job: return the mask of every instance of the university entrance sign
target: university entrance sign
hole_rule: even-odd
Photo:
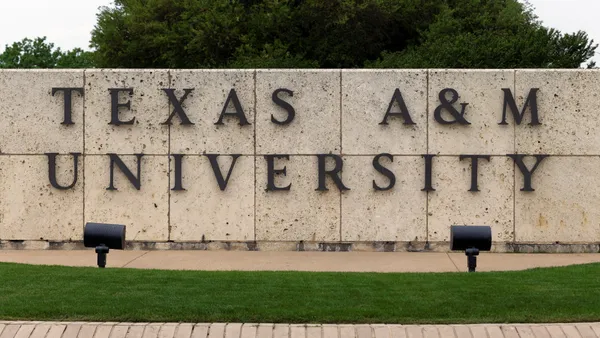
[[[599,194],[595,186],[600,178],[600,142],[597,138],[600,72],[585,70],[546,71],[538,70],[81,70],[67,71],[0,71],[0,151],[0,246],[11,248],[78,248],[86,221],[125,224],[133,247],[268,250],[449,250],[450,225],[486,224],[491,226],[495,251],[597,251],[600,240],[600,214],[595,207]]]

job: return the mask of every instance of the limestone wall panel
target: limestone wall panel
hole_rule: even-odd
[[[59,190],[51,186],[48,176],[48,158],[44,155],[28,155],[26,156],[0,156],[0,238],[6,240],[44,240],[67,241],[82,240],[83,230],[83,177],[82,173],[83,159],[79,156],[78,163],[77,181],[71,190]],[[74,180],[74,166],[73,157],[68,155],[57,156],[56,176],[57,183],[63,186],[69,186]]]
[[[43,154],[47,152],[66,153],[83,151],[83,98],[82,93],[72,92],[71,119],[73,124],[64,124],[64,92],[57,92],[52,96],[52,88],[83,88],[84,70],[0,70],[0,152],[8,154]]]
[[[516,127],[516,149],[518,153],[531,154],[572,155],[600,155],[600,120],[598,116],[598,107],[600,107],[600,70],[538,70],[532,71],[518,70],[516,74],[516,100],[519,110],[523,109],[529,93],[532,88],[538,88],[537,95],[538,114],[540,125],[528,125],[531,121],[531,107],[525,110],[526,114],[521,125]],[[515,123],[511,114],[509,118],[509,123]]]
[[[106,190],[110,185],[110,157],[105,155],[86,155],[85,160],[85,221],[103,223],[122,224],[127,226],[127,241],[168,241],[168,211],[169,207],[168,194],[168,156],[143,156],[141,160],[141,185],[139,191],[114,164],[114,187],[118,190]],[[137,176],[137,157],[132,155],[119,155],[122,160],[133,174]]]
[[[465,159],[459,162],[459,157],[451,156],[442,156],[433,158],[433,188],[436,190],[429,193],[428,210],[428,237],[430,242],[450,241],[450,225],[486,225],[492,227],[492,239],[496,242],[510,242],[514,241],[513,211],[514,167],[512,159],[504,156],[497,156],[491,157],[489,162],[485,160],[479,160],[478,169],[478,192],[469,191],[471,187],[471,159]]]
[[[427,71],[421,70],[343,70],[342,75],[342,137],[343,153],[348,155],[365,154],[371,155],[380,153],[421,155],[427,153]],[[401,105],[403,102],[411,120],[394,114],[386,119],[387,124],[382,124],[392,100],[393,102],[390,113],[402,113]],[[393,101],[397,89],[400,94]],[[411,122],[415,124],[406,124]]]
[[[184,156],[181,161],[182,165],[182,186],[184,191],[171,191],[170,203],[171,239],[177,241],[201,241],[205,240],[236,241],[254,241],[254,156],[240,156],[236,161],[226,185],[222,191],[208,158],[204,156]],[[233,160],[232,156],[223,154],[217,158],[223,178],[227,178]],[[171,188],[175,188],[175,159],[171,158]]]
[[[275,169],[281,169],[286,168],[286,175],[276,175],[275,184],[279,187],[285,187],[291,184],[289,191],[275,191],[267,192],[267,161],[261,157],[256,157],[256,239],[267,241],[340,241],[340,193],[328,177],[327,182],[328,191],[315,191],[318,187],[318,164],[316,156],[290,156],[289,160],[281,159],[275,161]],[[328,162],[328,168],[332,164]]]
[[[515,204],[516,242],[543,243],[591,243],[600,241],[600,211],[597,206],[600,199],[600,192],[596,183],[600,178],[600,157],[592,156],[554,156],[544,159],[533,174],[532,181],[533,192],[520,192],[523,187],[522,175],[517,170],[516,179],[516,199]],[[527,164],[531,168],[535,161],[528,160]]]
[[[445,155],[472,154],[501,155],[509,154],[514,152],[514,125],[501,125],[504,95],[502,88],[511,89],[514,93],[514,70],[429,70],[429,153]],[[463,110],[462,104],[465,104],[463,117],[470,125],[457,123],[444,125],[435,120],[435,111],[444,104],[440,99],[440,93],[445,89],[454,89],[459,96],[455,97],[452,92],[447,92],[445,98],[449,101],[457,100],[452,106],[460,114]],[[450,113],[448,108],[440,109],[440,117],[446,121],[459,120]]]
[[[175,95],[179,101],[184,95],[186,89],[193,89],[184,101],[182,106],[192,125],[181,125],[181,119],[177,117],[172,118],[170,153],[189,154],[202,154],[209,153],[250,155],[254,153],[255,106],[254,91],[254,71],[235,70],[170,70],[171,79],[170,88],[175,89]],[[217,124],[230,94],[231,98],[224,113],[238,113],[234,105],[234,95],[238,99],[241,110],[246,119],[248,124],[240,125],[242,119],[226,114],[221,124]],[[174,111],[171,105],[169,115]],[[165,116],[163,123],[167,120]],[[230,93],[234,90],[235,94]]]
[[[168,87],[169,73],[165,70],[86,70],[85,75],[86,79],[85,122],[85,154],[104,154],[108,153],[127,154],[143,153],[148,154],[167,154],[169,149],[169,133],[168,126],[160,124],[167,119],[169,112],[169,101],[162,89]],[[123,91],[119,95],[119,104],[130,102],[130,108],[123,107],[119,109],[119,120],[126,122],[135,119],[133,124],[125,124],[117,125],[111,124],[111,95],[109,89],[128,89],[133,88],[133,95]]]
[[[419,156],[394,156],[393,162],[386,158],[381,158],[380,163],[394,173],[396,181],[394,187],[386,191],[376,191],[373,186],[373,182],[381,188],[387,188],[390,183],[389,179],[374,169],[372,156],[344,156],[343,180],[351,190],[343,193],[342,200],[342,241],[382,241],[395,242],[426,241],[426,212],[427,194],[421,191],[423,182],[422,172],[424,160]]]
[[[340,70],[257,70],[256,78],[257,94],[257,105],[256,148],[257,154],[303,154],[340,153]],[[295,118],[288,124],[282,126],[272,122],[272,117],[279,121],[285,121],[289,114],[282,108],[274,103],[272,98],[273,92],[278,89],[287,89],[294,92],[292,97],[285,93],[280,93],[279,97],[293,106],[295,110]]]

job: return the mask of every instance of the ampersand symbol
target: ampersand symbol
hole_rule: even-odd
[[[470,125],[471,123],[466,120],[464,116],[466,107],[469,103],[459,103],[462,107],[460,113],[453,105],[459,98],[458,92],[451,88],[447,88],[442,90],[439,94],[439,99],[441,103],[434,111],[434,117],[437,122],[441,124],[446,125],[457,123],[464,125]],[[441,114],[443,109],[446,109],[454,118],[454,120],[446,120],[442,118]],[[446,93],[451,93],[451,98],[449,101],[446,97]]]

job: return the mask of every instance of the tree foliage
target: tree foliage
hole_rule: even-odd
[[[4,51],[0,56],[0,68],[90,68],[94,66],[93,52],[88,52],[78,48],[64,52],[59,48],[54,49],[54,44],[46,42],[46,37],[39,37],[34,39],[26,38],[18,42],[15,42],[11,45],[6,45]]]
[[[584,31],[566,34],[542,25],[526,0],[190,0],[115,0],[113,6],[103,7],[97,15],[97,23],[92,33],[91,46],[96,50],[92,53],[79,49],[63,52],[44,38],[26,39],[8,46],[0,56],[0,68],[82,68],[95,66],[109,68],[422,68],[576,68],[592,58],[597,47]]]
[[[584,31],[566,35],[543,26],[534,15],[531,6],[516,0],[199,0],[116,0],[114,6],[101,8],[91,42],[96,51],[100,67],[157,68],[343,68],[366,67],[391,68],[575,68],[592,58],[596,47]]]
[[[514,1],[455,0],[455,6],[443,6],[433,22],[421,34],[420,43],[400,51],[385,51],[377,61],[367,61],[367,66],[387,68],[393,67],[406,68],[576,68],[593,57],[597,46],[588,37],[586,33],[581,31],[574,34],[562,34],[558,31],[544,27],[536,19],[529,7]]]

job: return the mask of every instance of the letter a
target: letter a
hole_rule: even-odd
[[[388,117],[393,117],[398,116],[404,118],[404,123],[402,124],[409,125],[413,125],[415,124],[412,120],[408,111],[407,107],[400,91],[397,87],[390,102],[387,110],[383,120],[379,125],[388,125],[387,121]],[[393,107],[394,103],[397,103],[400,109],[400,112],[391,112]]]

